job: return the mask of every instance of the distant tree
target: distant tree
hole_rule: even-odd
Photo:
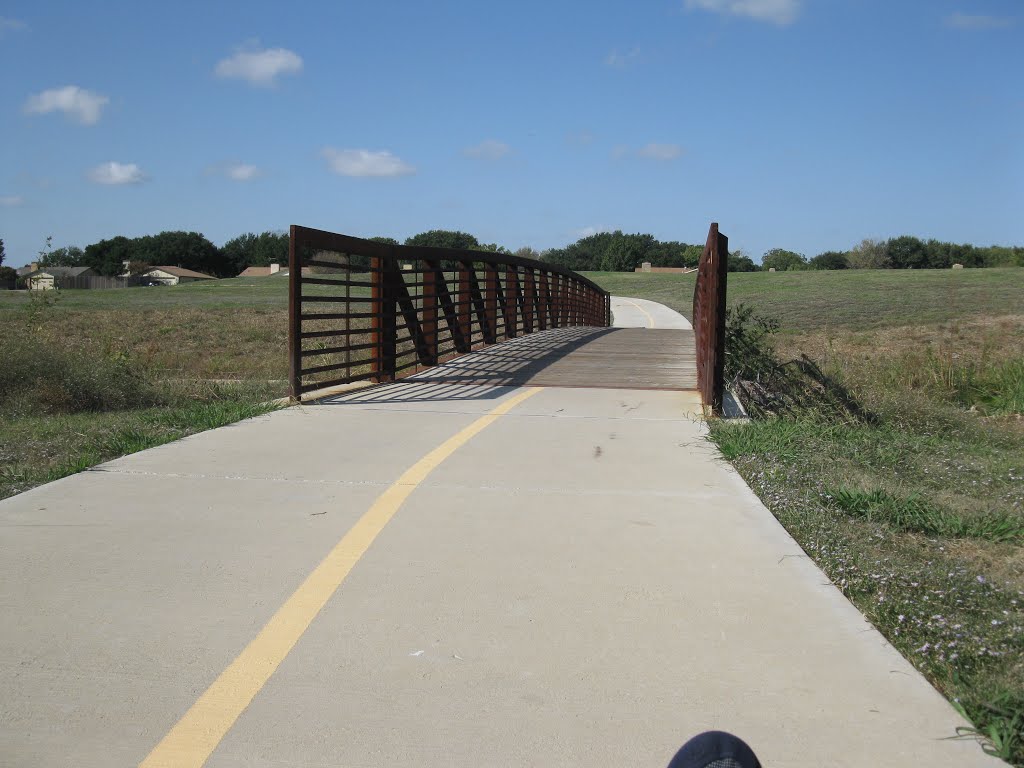
[[[375,236],[368,239],[374,242],[391,245],[400,245],[399,241],[395,238],[383,236]]]
[[[5,250],[2,238],[0,240],[0,266],[2,266],[5,258]]]
[[[760,271],[760,267],[754,263],[752,259],[741,249],[737,249],[729,253],[727,269],[728,272],[753,272]]]
[[[847,259],[851,269],[874,269],[887,268],[891,266],[886,251],[886,247],[884,242],[868,239],[864,239],[847,253]]]
[[[476,237],[470,234],[459,231],[443,230],[431,230],[417,234],[406,239],[405,245],[412,246],[421,246],[468,250],[480,250],[480,244]]]
[[[281,231],[266,231],[260,234],[246,233],[227,241],[221,249],[226,264],[235,275],[249,266],[265,267],[273,263],[287,264],[289,255],[289,233]]]
[[[165,231],[155,235],[137,238],[132,256],[129,260],[138,260],[157,266],[178,266],[222,277],[235,276],[234,266],[216,246],[200,233],[180,231]]]
[[[121,274],[126,263],[138,259],[137,242],[123,236],[117,236],[91,244],[85,248],[81,266],[88,266],[101,275],[114,276]]]
[[[768,250],[763,256],[762,261],[762,269],[767,270],[774,268],[777,271],[789,271],[802,269],[806,268],[807,264],[806,258],[802,255],[794,252],[779,248]]]
[[[928,266],[928,253],[925,243],[916,237],[904,235],[896,238],[889,239],[885,245],[885,253],[892,267],[898,269],[924,268]]]
[[[46,252],[39,262],[40,266],[50,266],[72,267],[83,266],[84,259],[85,255],[83,250],[76,246],[66,246]]]
[[[18,279],[17,271],[13,268],[5,266],[0,266],[0,290],[16,288]]]
[[[222,249],[225,258],[232,266],[236,273],[242,271],[248,266],[267,266],[254,264],[252,260],[255,256],[255,247],[257,239],[257,235],[253,233],[246,233],[226,241]]]
[[[125,272],[130,276],[139,276],[152,269],[152,266],[148,263],[135,260],[137,261],[130,261]]]
[[[122,274],[128,263],[141,262],[157,266],[178,266],[214,275],[220,277],[233,275],[232,267],[221,251],[200,233],[192,232],[172,231],[131,239],[121,236],[100,241],[86,247],[81,265],[90,267],[102,275],[114,276]]]
[[[961,261],[966,266],[982,266],[986,267],[1007,266],[1024,266],[1024,247],[989,246],[989,247],[973,248],[973,263]]]
[[[808,263],[811,268],[818,270],[839,270],[848,269],[850,266],[846,253],[834,251],[826,251],[810,259]]]
[[[695,268],[699,266],[700,260],[703,254],[704,247],[700,245],[688,245],[682,255],[682,266],[689,268]]]
[[[514,251],[513,255],[520,258],[535,260],[541,260],[541,254],[531,247],[525,246]]]
[[[494,243],[482,243],[475,249],[482,251],[502,254],[511,255],[511,251],[505,247]]]

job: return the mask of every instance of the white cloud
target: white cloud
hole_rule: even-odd
[[[223,171],[225,176],[232,180],[242,182],[250,181],[255,179],[262,175],[260,170],[254,165],[242,163],[233,163],[224,167]]]
[[[946,26],[958,29],[988,29],[1007,28],[1013,26],[1013,19],[983,15],[971,15],[960,13],[955,13],[945,18]]]
[[[480,159],[489,160],[497,160],[506,155],[511,151],[510,147],[506,144],[500,141],[488,139],[477,145],[464,149],[463,153],[467,156]]]
[[[781,26],[793,23],[799,14],[802,0],[685,0],[685,5],[688,10],[699,9],[719,13],[752,18],[756,20],[771,22]]]
[[[395,177],[414,174],[415,169],[387,150],[374,151],[363,149],[338,149],[327,147],[321,153],[326,160],[331,171],[339,175],[355,177]]]
[[[239,50],[233,56],[223,59],[216,65],[215,73],[218,77],[245,79],[253,85],[268,87],[276,85],[276,80],[279,75],[300,73],[303,68],[303,59],[295,52],[282,48],[257,50]]]
[[[0,207],[15,207],[20,206],[24,203],[24,199],[18,195],[4,195],[0,197]]]
[[[133,163],[122,163],[111,161],[97,166],[89,171],[88,176],[95,183],[106,185],[118,185],[137,184],[143,182],[147,178],[138,165]]]
[[[0,17],[0,35],[8,31],[14,31],[24,29],[27,25],[23,22],[19,20],[7,17]]]
[[[605,64],[610,67],[617,68],[624,68],[630,64],[639,54],[639,49],[634,49],[626,53],[621,53],[616,49],[607,55],[605,59]]]
[[[101,109],[110,102],[108,97],[71,85],[50,89],[31,96],[24,106],[24,111],[29,114],[45,114],[61,110],[68,117],[86,125],[95,124],[100,118]]]
[[[673,160],[681,156],[684,150],[678,145],[672,144],[649,143],[637,151],[637,155],[644,158],[660,161],[668,161]]]

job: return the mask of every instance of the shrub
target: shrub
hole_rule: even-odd
[[[0,369],[0,405],[8,414],[29,413],[57,414],[90,411],[111,411],[156,404],[161,399],[150,381],[125,355],[112,357],[93,354],[85,350],[70,349],[48,339],[21,334],[13,334],[2,342],[4,364]]]

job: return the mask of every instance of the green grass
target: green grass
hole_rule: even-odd
[[[973,317],[1024,314],[1024,268],[999,268],[993,269],[936,270],[862,270],[738,273],[729,273],[727,284],[727,301],[729,305],[744,303],[780,322],[783,334],[824,329],[870,329],[914,325],[929,325]],[[650,299],[670,306],[691,319],[694,275],[590,272],[585,275],[613,294]]]
[[[0,499],[45,483],[82,471],[105,461],[170,442],[195,433],[223,426],[272,411],[276,407],[251,388],[243,390],[224,388],[216,400],[185,401],[168,406],[117,411],[52,415],[24,415],[16,418],[0,417]]]
[[[846,487],[842,487],[829,493],[838,508],[850,515],[883,524],[896,531],[921,533],[930,536],[953,538],[973,538],[995,542],[1018,541],[1024,539],[1024,517],[1001,509],[978,515],[966,515],[956,510],[939,506],[929,501],[918,493],[900,497],[878,487],[868,491]]]

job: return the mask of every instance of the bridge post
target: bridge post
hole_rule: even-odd
[[[473,264],[467,262],[459,262],[458,273],[457,304],[457,316],[462,339],[462,346],[456,351],[463,352],[469,352],[472,347],[472,324],[470,270]]]
[[[718,223],[712,223],[698,269],[693,302],[693,320],[695,339],[698,382],[703,404],[713,415],[721,416],[724,396],[725,329],[728,246],[728,238],[719,232]]]
[[[289,242],[289,386],[291,399],[297,402],[301,400],[302,390],[302,350],[301,323],[302,303],[301,278],[301,246],[297,241],[298,233],[296,225],[291,225]]]
[[[537,272],[537,278],[539,282],[537,294],[538,318],[538,326],[539,330],[546,330],[548,326],[548,315],[547,317],[548,305],[547,297],[548,291],[548,272],[541,267]]]
[[[396,299],[393,287],[394,274],[397,270],[396,260],[390,256],[373,256],[371,260],[371,274],[372,278],[371,299],[373,316],[371,320],[371,341],[374,345],[376,354],[371,369],[377,382],[389,382],[395,380],[397,322]]]
[[[526,267],[524,271],[524,331],[527,335],[534,330],[534,320],[536,292],[536,288],[534,276],[532,268]]]
[[[423,363],[426,367],[436,365],[438,361],[437,311],[438,307],[436,282],[439,265],[425,260],[421,262],[425,267],[422,272],[422,319],[421,323],[423,342],[426,351]]]
[[[498,275],[497,267],[488,263],[485,268],[485,312],[488,328],[486,342],[492,344],[497,342],[497,297]]]
[[[517,336],[518,320],[518,305],[517,301],[518,285],[517,268],[509,265],[506,269],[505,300],[505,336],[507,340]]]

